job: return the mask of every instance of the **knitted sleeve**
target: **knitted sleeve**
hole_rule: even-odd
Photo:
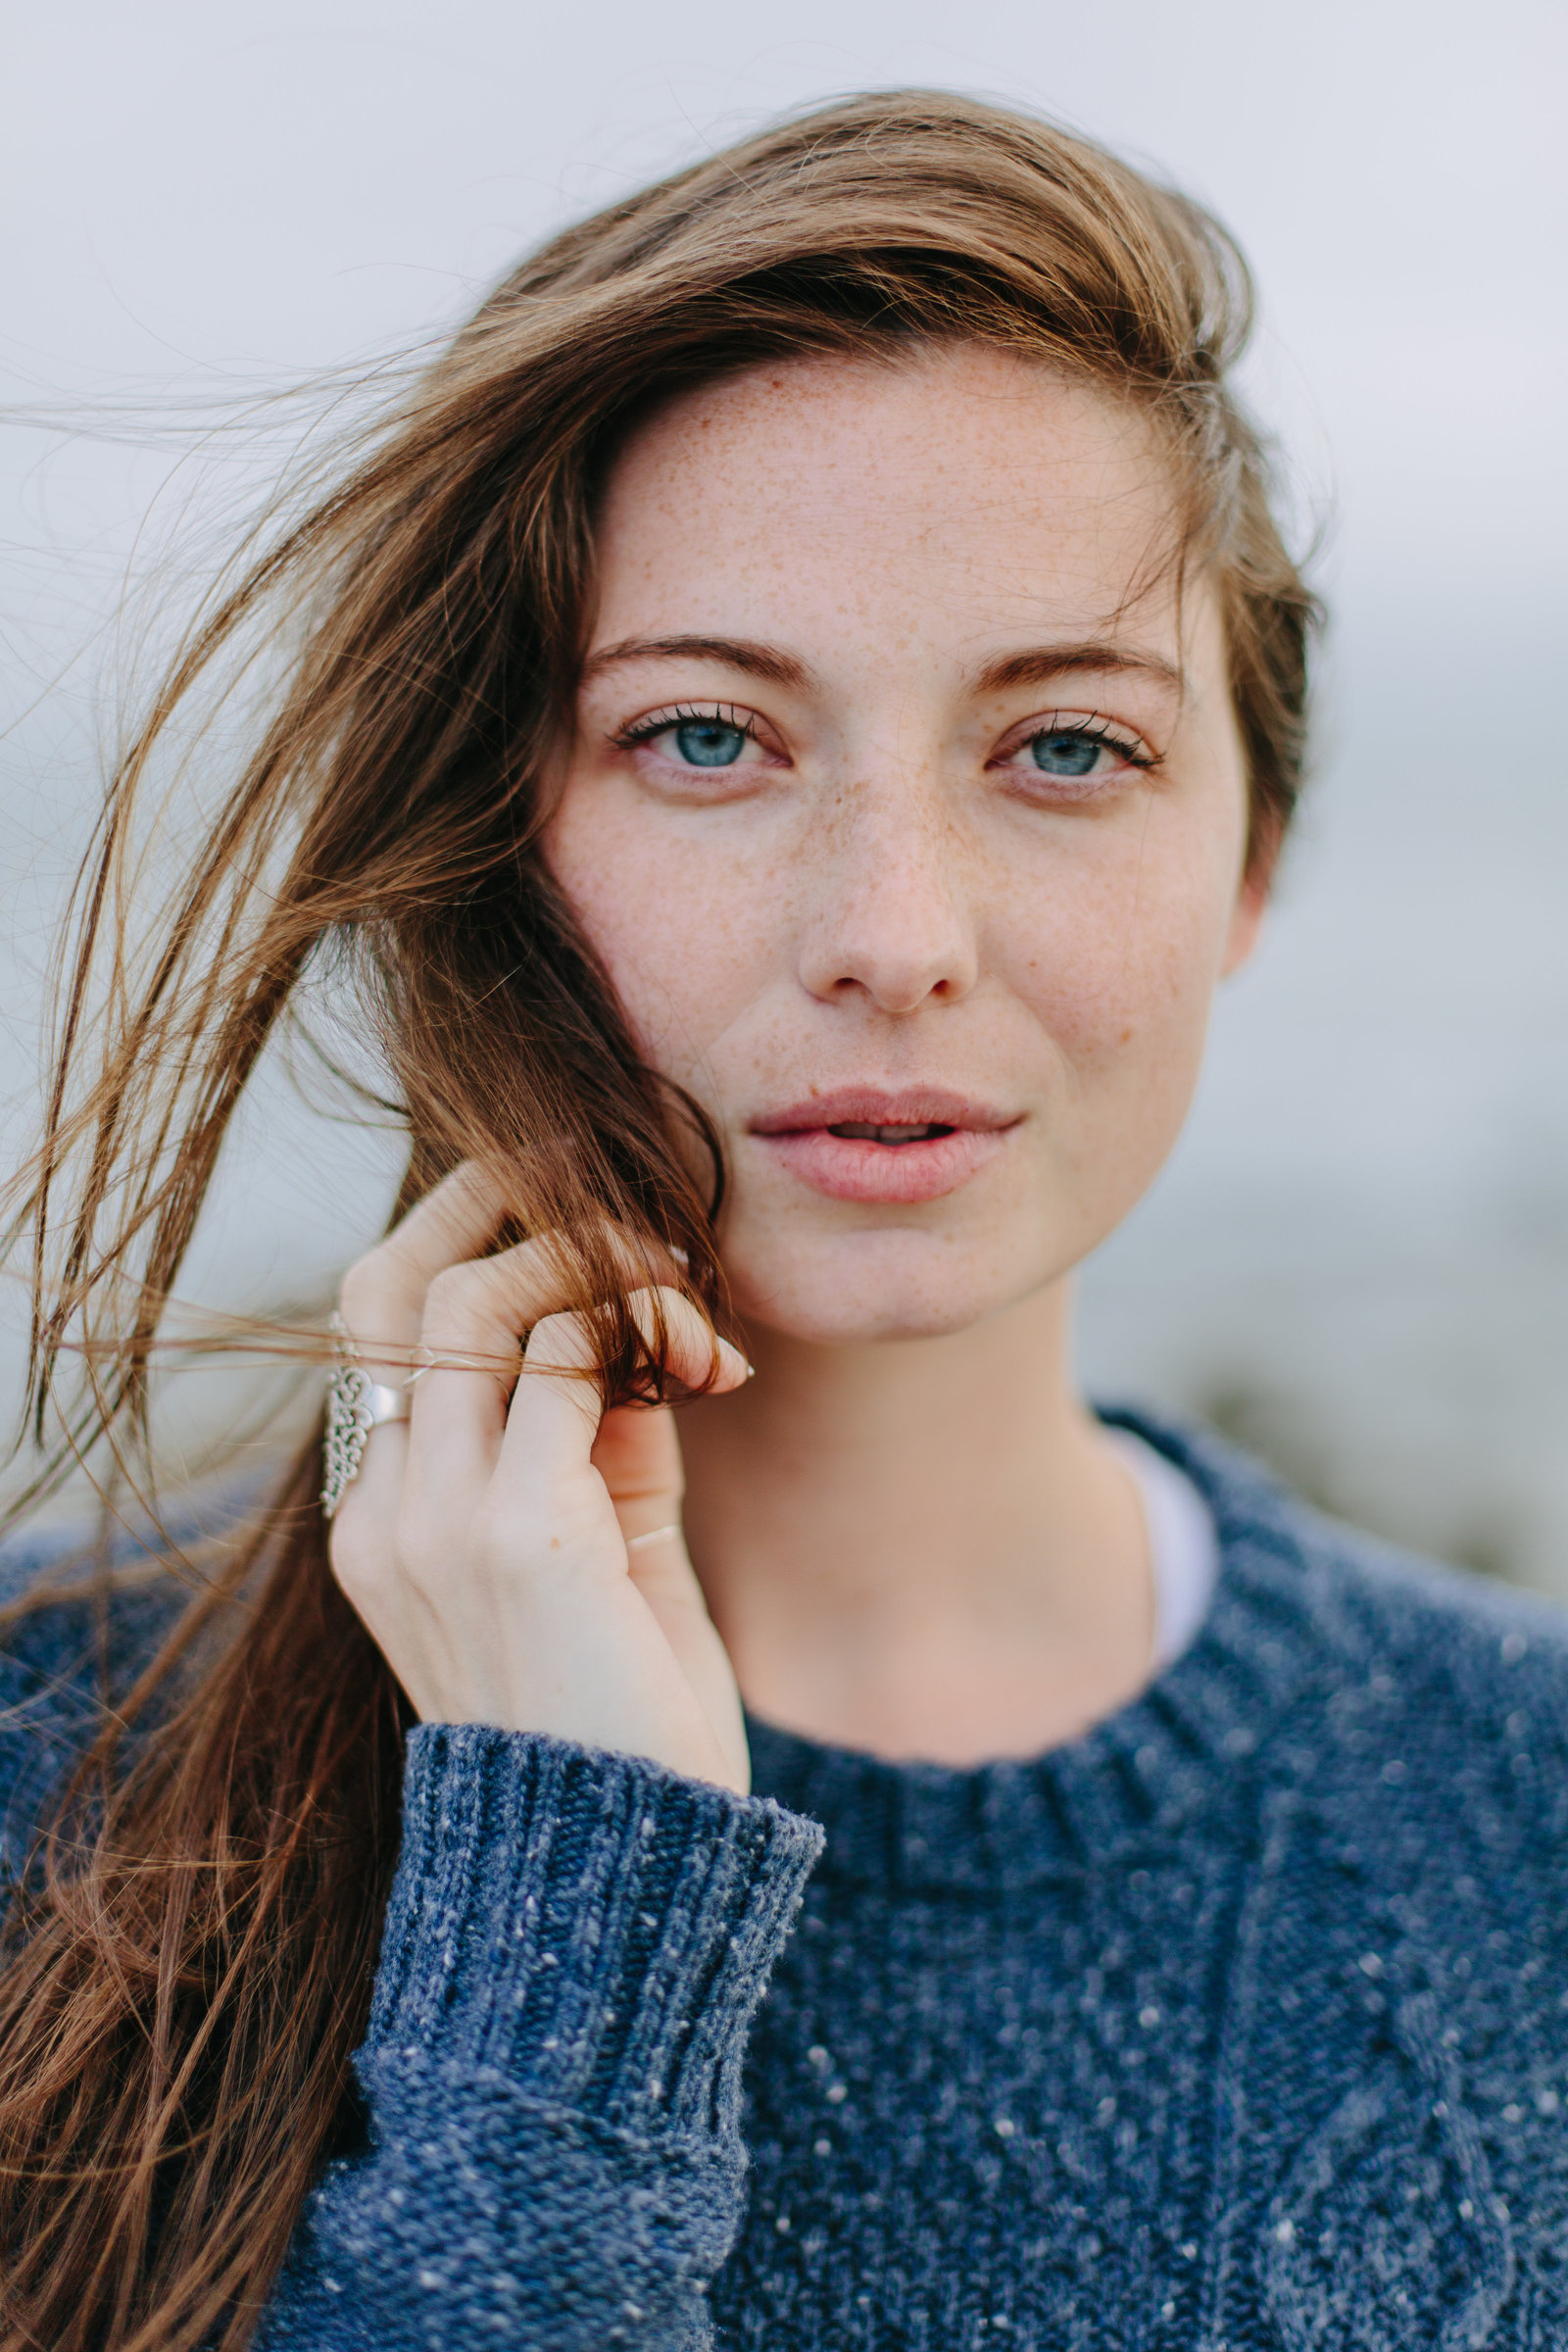
[[[420,1727],[409,1740],[402,1850],[387,1918],[370,2027],[354,2064],[369,2112],[365,2151],[333,2161],[309,2200],[256,2342],[258,2352],[469,2352],[488,2344],[517,2352],[694,2352],[711,2342],[706,2292],[737,2230],[746,2165],[739,2128],[740,2073],[750,2023],[821,1841],[817,1827],[768,1802],[741,1798],[640,1760],[480,1726]]]

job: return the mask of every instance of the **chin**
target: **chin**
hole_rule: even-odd
[[[956,1238],[905,1231],[867,1232],[834,1241],[722,1250],[733,1301],[745,1321],[807,1344],[841,1346],[946,1337],[965,1330],[1017,1300],[1067,1268],[1034,1267],[1035,1251],[997,1251],[994,1235],[983,1251],[967,1250]]]

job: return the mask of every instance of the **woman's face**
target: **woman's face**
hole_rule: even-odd
[[[886,367],[830,359],[766,366],[679,399],[643,427],[612,471],[602,515],[599,599],[549,859],[612,977],[646,1057],[700,1099],[723,1134],[731,1174],[720,1244],[738,1306],[749,1319],[808,1339],[836,1342],[956,1331],[1058,1280],[1117,1224],[1152,1179],[1178,1132],[1197,1078],[1212,991],[1252,943],[1261,894],[1244,879],[1247,802],[1218,612],[1201,582],[1178,601],[1168,562],[1175,526],[1170,478],[1137,416],[1028,362],[967,345]]]

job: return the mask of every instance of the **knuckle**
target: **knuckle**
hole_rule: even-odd
[[[594,1362],[597,1352],[594,1335],[585,1317],[580,1313],[568,1310],[559,1310],[541,1318],[531,1326],[524,1360],[534,1369],[558,1369],[567,1372],[583,1371]]]
[[[500,1215],[506,1204],[505,1191],[494,1172],[479,1157],[469,1156],[454,1167],[424,1199],[432,1203],[471,1206]]]
[[[393,1317],[401,1321],[412,1310],[416,1313],[426,1286],[419,1266],[394,1234],[368,1250],[350,1266],[340,1287],[339,1307],[351,1331],[375,1335],[375,1326]]]
[[[345,1319],[353,1329],[357,1318],[373,1308],[388,1287],[384,1255],[386,1245],[382,1244],[366,1252],[352,1263],[343,1277],[340,1292],[340,1306]]]
[[[433,1276],[426,1292],[425,1316],[444,1322],[467,1319],[475,1310],[483,1298],[483,1284],[479,1277],[479,1268],[471,1262],[465,1261],[445,1268]]]
[[[545,1335],[548,1339],[557,1340],[582,1329],[582,1316],[570,1310],[557,1309],[539,1317],[531,1326],[531,1336]]]

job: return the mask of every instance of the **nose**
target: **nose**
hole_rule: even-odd
[[[979,957],[965,886],[966,858],[937,783],[904,771],[848,783],[819,814],[799,878],[804,908],[799,974],[809,993],[824,1001],[860,996],[889,1015],[906,1015],[928,1004],[960,1001],[976,985]]]

